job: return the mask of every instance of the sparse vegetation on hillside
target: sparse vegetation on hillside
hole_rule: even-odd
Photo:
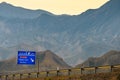
[[[80,75],[81,74],[77,75],[61,76],[54,76],[52,77],[53,76],[49,77],[37,78],[30,78],[32,79],[29,78],[29,80],[116,80],[120,80],[120,71],[119,73],[120,69],[114,69],[113,72],[105,73],[89,74],[82,74]],[[21,79],[24,80],[28,80],[28,79]]]
[[[82,66],[86,67],[95,66],[110,65],[113,65],[120,64],[120,59],[119,61],[120,55],[120,51],[110,50],[112,51],[110,51],[106,53],[100,57],[92,57],[87,59],[89,60],[87,60],[81,64],[80,64],[75,67],[84,67]]]
[[[93,74],[83,75],[79,75],[75,76],[77,75],[71,76],[67,76],[55,77],[51,77],[41,78],[27,79],[21,79],[24,80],[120,80],[120,73],[102,73],[98,74]]]

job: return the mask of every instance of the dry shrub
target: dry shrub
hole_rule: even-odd
[[[117,76],[117,80],[120,80],[120,72]]]

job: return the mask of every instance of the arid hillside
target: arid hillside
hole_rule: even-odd
[[[27,72],[25,71],[29,72],[33,72],[38,70],[38,60],[39,62],[39,70],[41,71],[52,70],[56,70],[57,68],[60,69],[70,68],[69,64],[68,66],[67,63],[64,62],[63,59],[58,56],[51,51],[49,50],[45,50],[47,51],[37,52],[36,55],[36,64],[34,65],[18,65],[17,62],[17,58],[15,57],[11,58],[7,60],[0,61],[0,68],[1,72],[5,73],[4,72],[8,73],[11,72],[16,72],[14,73],[19,72]]]
[[[89,60],[87,60],[81,64],[80,64],[75,67],[84,67],[97,66],[109,65],[113,65],[120,64],[120,51],[110,50],[112,51],[110,51],[99,57],[91,57],[87,59]]]

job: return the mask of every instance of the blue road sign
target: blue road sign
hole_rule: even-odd
[[[35,65],[36,52],[34,51],[18,51],[18,53],[17,64],[21,64],[30,65]]]

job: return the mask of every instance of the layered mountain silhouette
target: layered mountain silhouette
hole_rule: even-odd
[[[17,58],[15,57],[11,58],[7,60],[0,61],[0,69],[2,73],[15,72],[27,72],[25,71],[30,72],[38,71],[38,59],[39,61],[39,70],[41,71],[52,70],[56,70],[57,68],[62,69],[70,68],[70,66],[63,61],[64,60],[49,50],[45,50],[47,51],[37,52],[36,55],[36,64],[34,65],[21,65],[17,64]]]
[[[120,4],[119,6],[120,0],[111,0],[99,8],[97,9],[90,9],[86,11],[79,15],[75,15],[71,16],[67,15],[55,15],[46,11],[40,10],[30,10],[19,7],[16,7],[10,4],[4,2],[0,4],[0,45],[0,60],[6,59],[13,55],[17,54],[17,49],[12,47],[18,46],[22,44],[26,44],[30,45],[25,47],[27,48],[22,48],[22,50],[26,50],[30,47],[32,47],[35,51],[39,49],[39,51],[46,50],[51,50],[64,59],[67,63],[71,65],[75,65],[80,63],[87,59],[88,57],[93,56],[100,56],[101,54],[106,52],[110,50],[120,50],[120,26],[119,28],[120,22]]]
[[[75,67],[85,67],[98,66],[111,65],[115,65],[120,64],[120,59],[119,61],[120,55],[120,51],[110,50],[112,51],[110,51],[103,55],[99,57],[91,57],[87,59],[89,60],[87,60],[81,64],[80,64]]]
[[[5,2],[2,2],[0,5],[0,11],[1,9],[0,16],[1,16],[9,18],[20,18],[27,19],[39,17],[40,15],[46,13],[44,14],[48,14],[52,15],[53,14],[43,10],[31,10],[20,7],[15,7],[12,5]],[[8,15],[8,13],[9,13],[9,14]]]

